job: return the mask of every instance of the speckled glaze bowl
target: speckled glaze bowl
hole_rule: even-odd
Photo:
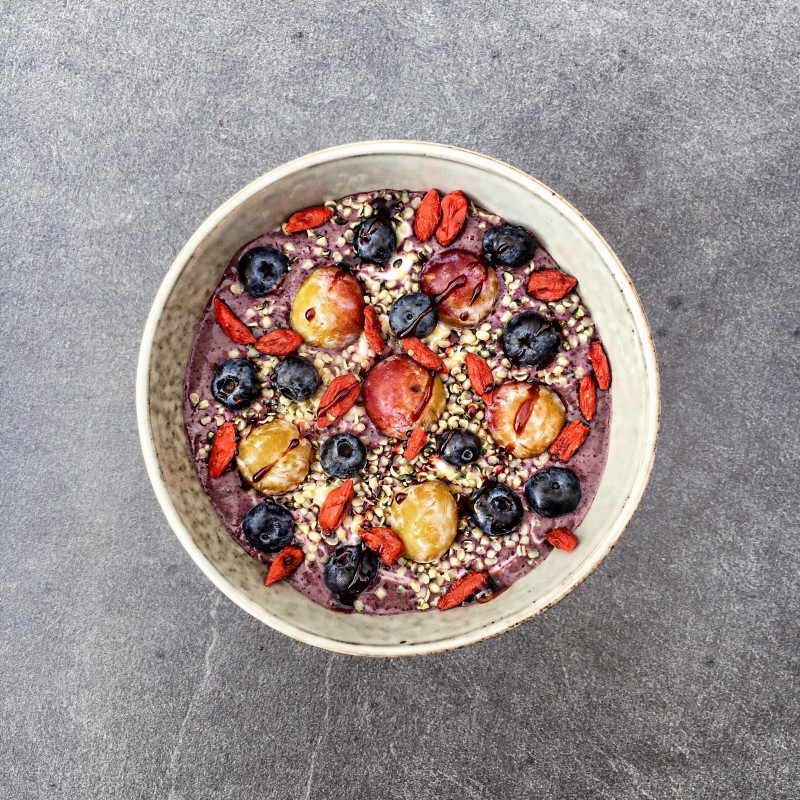
[[[606,242],[582,215],[551,189],[513,167],[476,153],[438,144],[403,141],[379,141],[345,145],[312,153],[272,170],[249,184],[213,212],[183,247],[163,280],[146,324],[140,354],[136,389],[138,422],[146,466],[159,502],[182,545],[208,578],[235,603],[262,622],[300,641],[339,652],[371,656],[394,656],[433,653],[467,645],[506,631],[552,606],[583,581],[612,549],[638,506],[648,480],[655,456],[660,404],[657,363],[649,327],[632,282]],[[296,209],[353,193],[383,188],[426,189],[433,185],[445,192],[460,189],[485,208],[532,230],[561,266],[577,278],[603,339],[613,369],[613,408],[608,462],[595,500],[578,531],[580,546],[570,554],[556,550],[538,567],[490,602],[446,611],[382,616],[337,613],[316,604],[286,584],[264,590],[264,567],[248,557],[223,527],[197,480],[183,429],[182,400],[184,373],[194,332],[203,311],[230,258],[240,245],[279,225]]]

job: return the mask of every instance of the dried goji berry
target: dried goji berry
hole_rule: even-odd
[[[442,199],[441,204],[442,219],[435,232],[437,241],[444,246],[451,244],[461,231],[465,222],[468,210],[468,200],[460,190],[446,194]]]
[[[487,586],[489,577],[488,572],[473,572],[461,577],[452,584],[446,593],[441,596],[438,605],[439,610],[444,611],[459,605],[474,594]]]
[[[555,458],[566,464],[584,443],[589,433],[589,426],[579,420],[574,420],[567,425],[549,447],[550,454]]]
[[[595,340],[591,344],[588,352],[588,356],[597,380],[598,387],[603,391],[608,390],[611,384],[611,373],[609,363],[604,349],[601,343]]]
[[[441,204],[438,191],[435,189],[430,189],[421,202],[416,212],[414,224],[414,232],[418,239],[423,242],[428,241],[434,234],[440,221],[442,214]]]
[[[213,305],[215,319],[227,336],[233,341],[238,344],[252,344],[256,341],[252,332],[234,313],[225,303],[215,297]]]
[[[383,337],[381,324],[375,308],[371,306],[366,306],[364,313],[364,332],[370,346],[376,354],[380,354],[386,345]]]
[[[301,335],[290,329],[276,329],[265,334],[258,338],[255,343],[255,348],[261,353],[265,355],[284,356],[288,355],[297,349],[303,341]]]
[[[304,559],[303,549],[296,545],[288,545],[279,552],[270,566],[265,581],[265,586],[270,586],[290,576],[300,565]]]
[[[330,491],[321,507],[318,520],[320,528],[324,534],[329,534],[340,526],[349,512],[354,494],[353,480],[348,478],[344,483]]]
[[[369,528],[371,529],[362,528],[359,532],[359,536],[369,549],[377,553],[383,564],[388,565],[395,563],[405,550],[405,546],[399,535],[390,528],[382,527]]]
[[[528,293],[535,298],[547,302],[554,302],[561,299],[577,285],[577,279],[558,270],[550,269],[536,271],[531,274],[527,286]]]
[[[469,352],[465,358],[468,376],[473,389],[487,404],[492,402],[494,386],[494,379],[490,368],[487,362],[482,358]]]
[[[584,375],[580,382],[578,392],[578,399],[580,411],[586,420],[591,421],[595,417],[597,406],[597,397],[595,379],[590,375]]]
[[[321,429],[329,426],[342,417],[355,403],[360,393],[360,384],[355,375],[348,373],[335,378],[325,390],[319,402],[317,410],[317,427]]]
[[[412,432],[408,440],[404,450],[404,456],[408,461],[412,461],[421,452],[427,441],[427,435],[424,429],[420,428],[416,428]]]
[[[290,234],[309,229],[313,229],[326,223],[333,216],[333,210],[325,206],[315,206],[302,209],[294,213],[289,219],[286,225],[286,233]]]
[[[407,337],[400,340],[401,344],[410,357],[426,368],[434,371],[447,373],[447,369],[442,359],[416,337]]]
[[[236,449],[236,427],[231,420],[219,427],[213,439],[209,458],[208,467],[209,476],[215,479],[220,477],[235,455]]]
[[[565,551],[571,551],[578,545],[578,540],[574,533],[566,528],[556,528],[549,531],[544,534],[545,538],[551,545],[557,549]]]

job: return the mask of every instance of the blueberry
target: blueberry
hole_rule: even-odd
[[[524,510],[520,497],[512,490],[506,486],[493,480],[489,480],[470,497],[471,505],[470,516],[479,529],[490,536],[504,536],[518,528],[523,518]]]
[[[239,277],[246,291],[253,296],[261,297],[269,293],[273,288],[279,284],[288,271],[289,263],[285,255],[276,248],[268,247],[255,247],[243,254],[240,258],[238,264],[238,271]]]
[[[561,335],[554,325],[534,311],[525,311],[514,316],[505,327],[502,334],[502,344],[505,354],[512,362],[536,367],[546,365],[554,358],[561,344]]]
[[[328,438],[321,446],[319,455],[320,463],[324,471],[330,476],[344,478],[352,477],[361,472],[366,462],[367,454],[366,448],[359,438],[350,433],[339,433]]]
[[[230,359],[221,363],[217,368],[212,379],[211,388],[212,393],[216,400],[228,408],[233,409],[240,409],[248,405],[260,395],[260,388],[255,367],[248,359]]]
[[[551,518],[567,514],[574,510],[581,501],[581,484],[575,473],[568,469],[559,467],[553,467],[537,473],[527,480],[524,487],[525,496],[532,509],[541,516]]]
[[[278,366],[272,376],[273,384],[282,395],[294,401],[303,401],[312,396],[320,386],[320,376],[314,364],[306,358],[299,356],[290,356],[282,361]]]
[[[480,457],[482,447],[480,439],[476,434],[464,429],[457,428],[446,431],[439,439],[438,446],[439,452],[443,460],[455,466],[463,466],[474,463]]]
[[[363,260],[372,262],[380,265],[385,264],[394,252],[397,244],[395,230],[390,221],[378,215],[366,219],[356,228],[354,243],[357,255]]]
[[[326,586],[337,598],[340,602],[346,605],[352,605],[357,596],[370,585],[378,573],[379,561],[377,554],[362,545],[363,544],[341,546],[336,549],[327,562],[324,569],[324,581]]]
[[[412,336],[422,339],[432,334],[437,324],[438,318],[435,306],[431,298],[422,293],[412,293],[401,296],[392,306],[389,313],[389,321],[392,332],[399,338]]]
[[[532,259],[536,246],[536,239],[522,227],[505,224],[492,227],[485,234],[482,241],[482,245],[485,257],[492,264],[509,268],[517,268]]]
[[[242,531],[249,543],[258,550],[264,552],[277,552],[293,542],[295,529],[294,519],[288,509],[270,500],[266,500],[251,508],[245,516],[242,522]]]

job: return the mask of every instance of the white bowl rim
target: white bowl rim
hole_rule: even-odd
[[[636,511],[646,488],[654,464],[660,425],[660,379],[654,342],[642,304],[630,278],[614,251],[589,221],[571,204],[547,185],[510,164],[471,150],[427,141],[389,139],[360,141],[321,149],[284,163],[256,178],[225,201],[205,219],[181,249],[165,275],[151,307],[144,329],[137,367],[136,388],[137,421],[145,465],[156,497],[173,531],[194,562],[219,590],[237,605],[263,623],[298,641],[342,654],[381,657],[424,655],[456,649],[496,636],[546,611],[579,586],[600,564],[614,547]],[[623,292],[642,343],[648,388],[647,395],[645,460],[622,510],[606,533],[603,542],[582,565],[544,596],[540,605],[501,618],[482,628],[419,644],[378,645],[341,642],[306,631],[276,616],[252,601],[222,575],[202,552],[181,520],[171,498],[158,463],[149,412],[149,368],[156,329],[164,307],[180,275],[197,247],[230,214],[251,196],[284,177],[325,162],[361,156],[382,154],[436,157],[480,168],[487,167],[514,182],[536,186],[550,195],[549,200],[568,218],[603,247],[608,255],[607,264]]]

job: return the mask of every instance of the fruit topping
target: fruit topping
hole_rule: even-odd
[[[437,308],[439,319],[454,327],[473,327],[491,313],[497,299],[499,288],[499,282],[496,271],[478,255],[464,250],[452,249],[434,254],[424,266],[420,281],[421,290],[432,299]]]
[[[609,363],[604,349],[602,345],[599,341],[593,341],[589,347],[588,356],[594,372],[597,382],[599,388],[604,391],[608,390],[611,384],[611,373]]]
[[[277,552],[291,544],[294,540],[295,526],[294,520],[288,509],[270,500],[266,500],[251,508],[247,513],[242,522],[242,532],[249,543],[256,549],[262,552]]]
[[[488,572],[476,572],[465,575],[453,582],[447,591],[441,597],[438,604],[438,609],[442,611],[448,610],[460,605],[474,595],[488,586],[489,580],[489,576]]]
[[[348,477],[340,486],[333,489],[329,492],[320,510],[318,521],[320,528],[324,534],[329,534],[336,530],[343,522],[350,510],[354,493],[353,481]]]
[[[590,375],[584,375],[581,379],[578,392],[579,407],[582,415],[588,421],[593,420],[596,414],[597,406],[597,399],[596,384],[594,378]]]
[[[321,429],[331,425],[343,416],[355,403],[360,393],[361,388],[358,379],[353,375],[349,373],[335,378],[324,391],[317,409],[317,427]]]
[[[253,402],[259,396],[261,389],[253,363],[247,359],[230,359],[219,364],[214,373],[211,385],[212,394],[217,401],[226,407],[235,410],[241,409]]]
[[[364,332],[370,346],[376,354],[380,354],[385,347],[385,343],[381,324],[375,308],[371,306],[366,306],[364,312]]]
[[[508,535],[518,528],[522,521],[524,513],[523,505],[520,498],[513,490],[501,483],[488,479],[470,498],[470,516],[475,525],[486,534],[494,537]]]
[[[309,275],[298,289],[292,302],[290,321],[291,326],[308,343],[314,346],[332,349],[342,348],[358,339],[364,327],[364,291],[360,281],[343,267],[330,266],[317,268]]]
[[[322,468],[329,476],[343,478],[352,477],[361,472],[367,460],[367,451],[365,446],[359,438],[351,433],[344,432],[331,436],[320,447],[319,458]]]
[[[558,351],[562,338],[556,327],[538,313],[528,310],[515,315],[504,328],[501,339],[505,355],[515,364],[537,367],[545,366],[552,361]]]
[[[359,532],[359,536],[368,548],[378,554],[383,564],[388,566],[395,563],[403,553],[405,548],[403,541],[392,529],[384,527],[376,527],[372,528],[362,528]]]
[[[387,436],[404,439],[414,427],[428,428],[435,423],[445,408],[446,396],[444,386],[438,375],[432,374],[418,363],[404,355],[396,355],[379,362],[367,373],[362,386],[362,397],[366,413],[378,429]]]
[[[406,337],[401,340],[401,344],[409,356],[424,367],[435,372],[440,372],[447,373],[447,369],[442,359],[438,356],[418,339],[414,337]]]
[[[487,403],[491,403],[494,389],[494,379],[490,368],[487,362],[482,358],[471,353],[467,353],[465,359],[467,369],[467,373],[473,390]]]
[[[403,453],[404,457],[409,461],[413,461],[422,450],[427,442],[427,435],[424,429],[420,428],[416,428],[411,432]]]
[[[253,427],[239,442],[237,461],[239,471],[244,480],[262,493],[271,495],[285,493],[297,487],[307,475],[312,454],[312,448],[308,440],[302,438],[297,427],[288,421],[279,419]]]
[[[457,503],[445,484],[439,481],[428,481],[410,487],[407,492],[397,493],[390,511],[390,521],[393,529],[398,533],[404,544],[406,557],[414,561],[425,563],[440,558],[449,549],[455,538],[458,526]]]
[[[265,581],[265,586],[270,586],[289,577],[300,565],[304,559],[303,549],[296,545],[288,545],[282,550],[277,555],[270,566]]]
[[[302,337],[295,332],[289,329],[276,329],[263,335],[256,340],[255,345],[256,350],[264,355],[285,356],[295,351],[302,343]]]
[[[455,240],[463,228],[466,220],[468,209],[468,200],[460,190],[446,194],[441,201],[441,220],[435,232],[437,241],[443,246],[447,246]]]
[[[528,262],[533,258],[536,247],[536,242],[533,236],[521,226],[504,224],[494,226],[485,233],[482,244],[484,254],[488,261],[495,265],[513,269],[519,267]]]
[[[330,220],[333,214],[333,210],[325,206],[315,206],[302,209],[292,214],[287,223],[285,230],[287,234],[292,234],[297,232],[320,227]]]
[[[236,428],[233,422],[229,421],[223,424],[217,431],[214,437],[209,458],[208,472],[210,477],[215,479],[220,477],[233,458],[236,452]]]
[[[217,298],[215,298],[213,303],[214,315],[217,322],[228,337],[237,344],[252,344],[256,341],[252,332],[234,313],[225,303]]]
[[[355,251],[360,259],[380,265],[385,264],[394,253],[397,245],[396,233],[393,224],[382,214],[377,214],[362,221],[355,231],[354,245]]]
[[[527,285],[527,292],[533,297],[545,302],[554,302],[561,299],[577,285],[577,279],[565,274],[559,270],[552,269],[532,272]]]
[[[473,432],[459,428],[448,430],[439,437],[438,444],[438,450],[443,460],[452,465],[459,467],[474,463],[480,458],[482,447],[480,438]]]
[[[439,224],[442,214],[441,204],[438,191],[435,189],[430,189],[422,200],[416,212],[414,224],[414,233],[421,242],[426,242],[433,236]]]
[[[280,283],[289,270],[289,262],[285,255],[278,249],[271,247],[254,247],[240,256],[238,264],[238,276],[246,292],[253,296],[259,297],[267,295],[271,291]]]
[[[511,382],[494,389],[493,398],[486,411],[486,417],[489,434],[496,443],[518,458],[527,458],[539,455],[547,449],[563,429],[566,421],[566,411],[558,395],[544,385],[524,382]]]
[[[402,296],[395,301],[389,312],[389,324],[394,335],[401,338],[412,336],[419,339],[429,337],[437,326],[438,316],[435,305],[428,295],[421,293],[410,293]]]
[[[548,518],[553,518],[570,513],[579,505],[581,498],[581,484],[576,474],[567,468],[553,467],[534,474],[526,482],[524,488],[525,497],[532,510],[539,515]]]
[[[303,356],[289,356],[280,362],[272,376],[272,384],[283,396],[297,402],[306,400],[316,392],[320,385],[321,381],[318,371],[312,362]]]
[[[352,606],[358,595],[368,588],[378,574],[379,566],[379,556],[362,543],[354,545],[343,545],[336,549],[325,565],[324,572],[324,581],[326,586],[343,605]]]
[[[579,420],[574,420],[565,427],[556,439],[550,446],[550,454],[555,458],[565,463],[569,461],[583,444],[588,436],[589,432],[589,426]]]
[[[549,531],[544,534],[545,538],[554,548],[565,551],[571,551],[577,546],[578,542],[577,538],[573,532],[566,528],[556,528]]]

